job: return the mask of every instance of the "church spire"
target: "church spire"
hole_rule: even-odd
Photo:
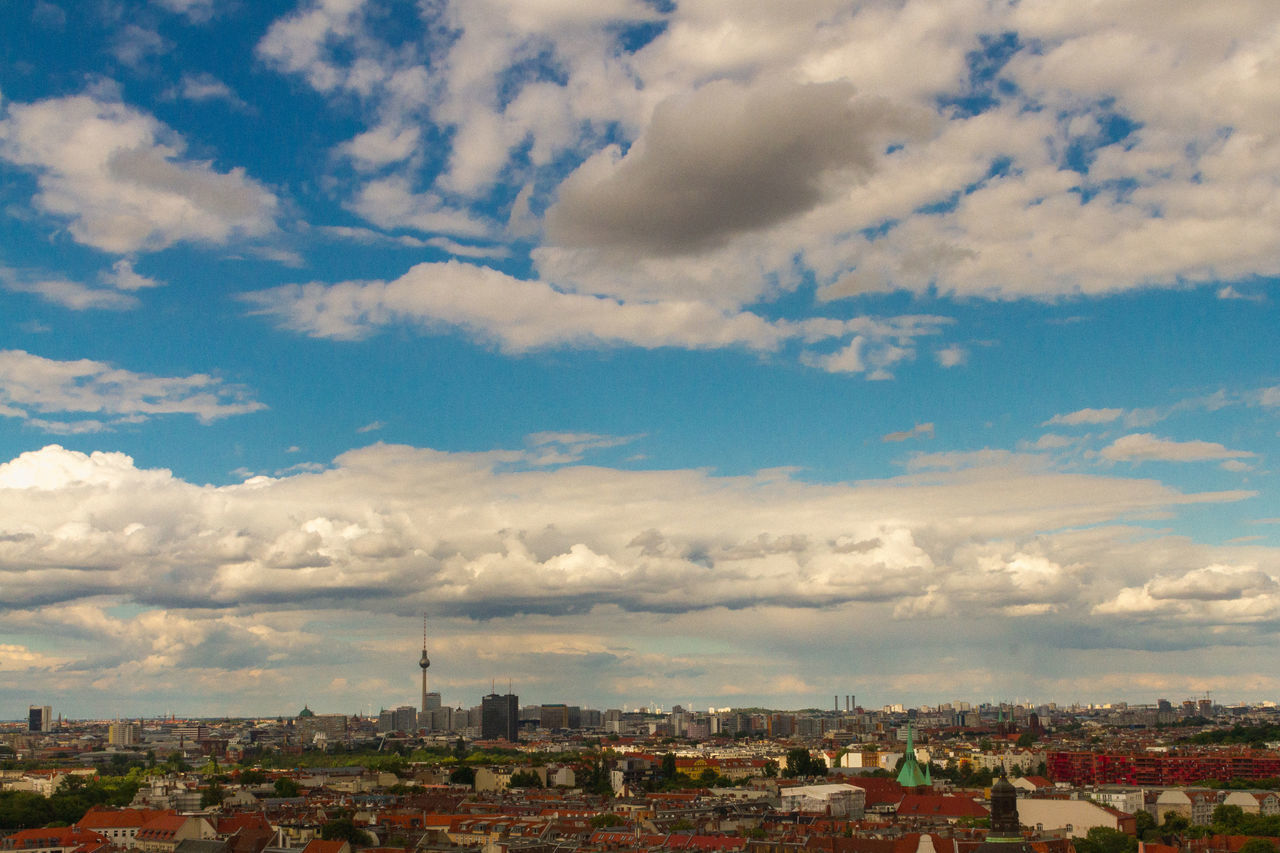
[[[897,777],[898,783],[905,787],[913,788],[930,785],[931,781],[926,771],[922,770],[916,758],[911,723],[907,723],[907,731],[906,752],[901,769]]]

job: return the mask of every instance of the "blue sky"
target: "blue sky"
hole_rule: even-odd
[[[645,704],[823,706],[838,692],[874,703],[1025,698],[1060,701],[1277,698],[1277,679],[1255,666],[1278,649],[1280,514],[1273,464],[1280,424],[1276,281],[1280,268],[1277,13],[1270,2],[1232,2],[1229,14],[1133,0],[1077,17],[1051,2],[570,3],[160,0],[82,4],[4,0],[0,89],[0,702],[54,704],[68,714],[275,713],[297,706],[349,711],[414,701],[420,614],[430,618],[434,682],[449,703],[473,705],[492,679],[511,679],[523,699],[611,707]]]

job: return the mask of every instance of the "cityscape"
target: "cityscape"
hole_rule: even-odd
[[[266,719],[68,720],[44,705],[31,705],[25,721],[0,725],[1,849],[58,853],[251,853],[391,851],[514,853],[703,850],[767,853],[836,850],[858,853],[1010,850],[1009,844],[1037,853],[1090,853],[1143,850],[1149,853],[1232,853],[1273,850],[1280,833],[1280,706],[1220,705],[1211,698],[1091,707],[956,702],[930,707],[862,708],[854,695],[833,695],[831,709],[596,710],[567,704],[521,705],[516,694],[488,694],[471,709],[441,707],[439,694],[425,690],[421,705],[384,709],[374,718],[302,710]]]
[[[1280,853],[1280,109],[1280,1],[786,0],[3,0],[0,15],[0,853]]]

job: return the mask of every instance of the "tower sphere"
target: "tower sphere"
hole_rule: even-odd
[[[426,649],[424,648],[420,657],[419,666],[425,671],[430,665],[430,663]]]

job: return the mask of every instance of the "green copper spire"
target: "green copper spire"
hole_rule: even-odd
[[[922,770],[916,759],[911,724],[908,722],[906,753],[901,769],[897,777],[898,783],[905,787],[914,788],[932,784],[926,771]]]

